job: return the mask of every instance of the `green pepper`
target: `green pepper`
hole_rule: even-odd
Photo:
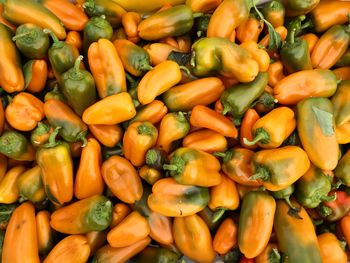
[[[301,16],[299,25],[292,28],[288,31],[287,39],[283,44],[283,46],[280,51],[281,59],[288,73],[293,73],[298,71],[312,69],[310,54],[307,41],[300,38],[296,38],[296,31],[301,27],[301,23],[305,18],[305,16]]]
[[[336,199],[332,201],[326,202],[325,202],[321,205],[320,205],[318,210],[321,217],[330,222],[334,222],[337,221],[346,215],[350,210],[350,195],[344,191],[338,190],[336,191],[331,191],[330,194],[336,196]]]
[[[1,153],[8,157],[16,160],[29,161],[33,161],[35,158],[35,154],[33,146],[30,144],[28,140],[23,134],[16,131],[5,131],[0,138],[0,153]]]
[[[74,67],[62,74],[61,79],[61,89],[68,103],[79,116],[81,116],[86,108],[93,104],[96,100],[96,93],[95,82],[93,76],[88,71],[80,69],[80,64],[83,57],[79,56],[76,60]]]
[[[164,167],[163,166],[167,161],[167,153],[162,149],[157,147],[153,147],[147,151],[145,158],[146,160],[146,164],[151,167],[155,169],[160,170]]]
[[[75,61],[79,55],[78,49],[74,46],[63,41],[59,41],[55,34],[51,31],[47,29],[44,29],[44,32],[50,34],[52,39],[53,39],[53,43],[49,49],[48,53],[48,57],[53,71],[58,82],[60,82],[60,78],[62,74],[74,66]]]
[[[5,230],[7,226],[11,216],[14,210],[17,208],[18,204],[16,203],[12,204],[1,204],[0,207],[0,230]]]
[[[272,192],[271,192],[273,197],[276,199],[284,199],[289,206],[293,209],[295,209],[295,208],[292,204],[290,200],[290,196],[293,194],[295,189],[294,184],[292,184],[286,188],[278,191]]]
[[[133,261],[133,262],[138,263],[174,263],[178,262],[178,260],[179,256],[174,252],[165,248],[157,247],[146,247]]]
[[[41,59],[46,57],[49,46],[49,37],[43,31],[43,29],[33,24],[24,24],[19,26],[16,30],[16,35],[12,38],[15,42],[17,47],[23,55],[30,59]]]
[[[345,155],[341,158],[335,170],[334,171],[334,175],[343,182],[346,186],[350,186],[350,150],[348,150]]]
[[[335,121],[336,126],[340,126],[350,121],[350,104],[348,103],[350,99],[350,80],[344,80],[339,84],[335,93],[331,99],[331,101],[333,105]]]
[[[292,17],[300,15],[304,15],[310,12],[314,8],[316,7],[320,0],[284,0],[283,3],[285,7],[287,16]]]
[[[113,33],[113,29],[110,23],[106,20],[105,15],[104,15],[97,17],[93,17],[86,23],[84,27],[83,46],[85,54],[87,54],[88,49],[91,43],[96,42],[100,39],[103,38],[110,40],[112,37]]]
[[[280,0],[273,0],[264,4],[261,11],[264,17],[267,21],[271,23],[271,24],[274,28],[284,25],[285,9],[283,5]]]
[[[50,99],[53,99],[58,100],[64,102],[66,102],[66,100],[63,94],[59,88],[58,85],[55,85],[52,90],[48,91],[45,95],[44,97],[44,101],[46,101]]]
[[[105,15],[107,20],[112,26],[114,28],[118,27],[120,24],[122,15],[127,12],[119,5],[118,5],[116,1],[106,0],[87,0],[83,5],[83,7],[86,13],[91,17]]]
[[[332,178],[324,173],[322,170],[312,165],[308,171],[297,181],[296,186],[296,191],[295,195],[297,199],[300,204],[307,208],[314,208],[318,206],[321,202],[326,201],[330,201],[334,200],[335,196],[328,196],[328,194],[331,190],[332,186]]]
[[[245,112],[250,108],[254,101],[260,97],[263,93],[266,86],[268,82],[268,73],[259,73],[257,77],[253,81],[249,83],[239,84],[233,86],[223,92],[221,96],[220,100],[223,106],[223,114],[229,113],[233,115],[234,118],[239,118],[244,115]]]

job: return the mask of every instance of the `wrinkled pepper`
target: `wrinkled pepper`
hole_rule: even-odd
[[[183,147],[187,147],[196,149],[201,150],[205,152],[211,153],[218,152],[222,152],[227,150],[228,143],[225,137],[219,133],[216,132],[208,129],[201,129],[203,130],[196,131],[189,134],[185,137],[184,138],[182,143]]]
[[[127,35],[128,40],[129,40],[134,43],[136,43],[139,41],[138,30],[137,31],[138,26],[142,19],[141,15],[139,13],[135,12],[127,12],[122,15],[122,19],[121,22],[126,35]]]
[[[30,143],[28,139],[22,134],[18,132],[14,131],[5,131],[0,138],[0,152],[9,158],[10,158],[21,161],[33,161],[35,158],[35,151],[33,147]]]
[[[270,59],[269,55],[265,49],[260,47],[256,42],[252,40],[248,40],[240,44],[240,46],[247,50],[255,61],[258,63],[260,72],[265,72],[268,70],[270,63]]]
[[[256,15],[252,14],[251,14],[247,20],[243,22],[237,27],[236,32],[236,37],[241,43],[249,41],[252,41],[256,43],[258,42],[258,38],[264,27],[264,25],[262,21]]]

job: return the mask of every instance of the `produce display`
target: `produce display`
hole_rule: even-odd
[[[213,263],[350,263],[350,1],[336,0],[0,0],[0,263],[174,263],[178,262]]]

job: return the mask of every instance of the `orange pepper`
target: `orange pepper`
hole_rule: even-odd
[[[176,37],[176,39],[178,46],[179,50],[186,53],[190,52],[192,43],[191,42],[191,38],[187,35],[182,35],[184,36],[180,36]]]
[[[230,218],[226,218],[220,225],[215,234],[213,241],[213,247],[216,252],[220,254],[224,254],[228,253],[231,249],[237,245],[237,238],[238,228],[237,224],[235,224],[234,220]]]
[[[6,173],[8,164],[7,157],[5,155],[1,154],[0,155],[0,183],[1,181],[4,177]]]
[[[17,186],[17,182],[20,175],[24,173],[27,169],[23,166],[15,166],[7,171],[0,183],[0,203],[6,204],[10,204],[15,202],[18,201],[19,197],[19,190]]]
[[[162,120],[165,115],[167,114],[168,110],[168,109],[161,100],[155,100],[149,104],[146,105],[137,110],[137,112],[134,118],[129,121],[129,124],[136,122],[136,121],[141,122],[147,121],[153,124],[155,124]]]
[[[136,112],[135,108],[133,104],[131,96],[125,92],[109,96],[95,103],[86,109],[83,113],[82,119],[85,123],[89,125],[93,124],[114,125],[125,121],[131,119],[135,116]],[[117,112],[119,114],[113,114]]]
[[[193,108],[191,113],[190,120],[191,125],[195,127],[206,128],[213,130],[227,137],[235,138],[238,136],[238,132],[236,128],[233,123],[229,119],[213,110],[207,107],[200,105],[198,105]]]
[[[191,8],[193,12],[199,12],[206,13],[210,11],[214,10],[220,5],[223,0],[186,0],[186,5],[190,7]]]
[[[255,262],[258,263],[269,263],[273,262],[273,258],[274,259],[278,260],[280,256],[277,244],[273,243],[269,243],[265,248],[262,253],[261,253],[255,258]]]
[[[129,160],[134,166],[142,166],[145,162],[145,158],[146,152],[156,144],[158,136],[158,132],[157,128],[152,125],[151,123],[147,122],[134,122],[127,128],[124,134],[123,141],[123,149],[125,158]]]
[[[131,204],[140,199],[142,195],[143,191],[141,180],[135,169],[131,163],[126,159],[122,157],[115,155],[106,160],[102,165],[101,171],[104,180],[107,185],[114,195],[122,201],[126,203]]]
[[[2,254],[2,263],[22,263],[25,258],[25,263],[40,263],[38,251],[38,246],[36,225],[35,216],[35,209],[33,205],[29,202],[25,202],[15,209],[11,216],[9,223],[7,227],[3,243]]]
[[[125,31],[123,27],[121,27],[115,30],[114,31],[112,36],[111,41],[114,41],[120,39],[125,39],[126,41],[127,37]],[[129,41],[132,41],[134,44],[134,40],[133,42],[130,38]]]
[[[253,127],[257,120],[260,118],[258,113],[253,109],[248,109],[244,115],[244,117],[243,117],[240,129],[240,143],[242,147],[249,149],[256,149],[257,147],[257,145],[256,144],[252,145],[249,146],[245,144],[243,139],[245,138],[250,141],[254,138],[252,130],[253,130]]]
[[[3,105],[2,100],[0,100],[0,137],[3,132],[5,124],[5,113]]]
[[[79,32],[75,31],[69,31],[67,34],[67,36],[65,42],[74,46],[80,51],[81,51],[83,43],[82,42],[81,36]]]
[[[221,114],[222,114],[223,110],[224,110],[223,107],[223,106],[220,99],[218,99],[215,103],[214,110],[215,108],[215,111]]]
[[[122,129],[119,125],[115,124],[116,125],[88,125],[90,131],[98,141],[102,144],[107,147],[113,147],[117,145],[120,141],[122,137],[123,133]]]
[[[43,0],[41,3],[55,15],[60,19],[65,27],[66,28],[70,30],[82,31],[83,30],[86,23],[87,23],[88,19],[87,15],[80,9],[72,3],[66,0]]]
[[[32,64],[31,65],[31,74],[32,76],[30,81],[27,85],[27,90],[32,93],[37,93],[43,90],[45,87],[46,82],[48,73],[48,69],[47,64],[45,60],[34,60]]]
[[[134,38],[138,37],[138,29],[137,31],[138,25],[142,19],[140,14],[135,12],[127,12],[122,15],[122,19],[121,22],[125,32],[128,38]]]
[[[162,39],[161,38],[160,43],[164,43],[174,47],[174,48],[179,49],[179,46],[176,40],[174,39],[176,38],[171,37],[167,37]]]
[[[112,221],[110,227],[113,228],[119,224],[125,217],[131,213],[131,210],[128,205],[127,205],[123,203],[116,203],[118,204],[114,205],[112,217]]]
[[[251,40],[247,40],[246,42],[243,42],[240,46],[247,50],[251,55],[256,62],[258,63],[260,72],[266,72],[268,69],[270,65],[270,57],[266,50],[259,47],[259,46],[255,41]]]
[[[317,237],[322,259],[322,262],[333,263],[346,263],[347,261],[347,255],[344,250],[341,246],[340,242],[337,238],[333,233],[323,233]]]
[[[147,51],[150,56],[152,65],[155,66],[167,60],[167,59],[169,55],[172,51],[180,52],[182,51],[168,44],[162,43],[153,43],[151,44],[145,45],[144,48]]]
[[[350,122],[348,122],[336,127],[336,132],[337,140],[339,144],[345,144],[350,143]]]
[[[279,34],[282,41],[284,41],[286,39],[288,31],[284,26],[280,26],[276,28],[275,27],[275,31]],[[259,45],[264,46],[266,48],[269,44],[270,39],[270,35],[268,34],[267,34],[260,40]]]
[[[124,247],[129,246],[147,237],[150,232],[150,228],[146,219],[142,216],[136,210],[128,215],[125,219],[112,229],[110,231],[107,235],[107,239],[109,244],[113,247]]]
[[[139,170],[139,176],[143,179],[149,184],[152,185],[157,181],[163,177],[162,173],[158,170],[147,165],[143,165]]]
[[[50,225],[50,214],[47,210],[42,210],[37,213],[36,218],[36,224],[37,234],[38,244],[39,254],[42,255],[46,256],[50,251],[54,245],[53,235],[53,231]]]
[[[340,225],[341,231],[345,238],[345,241],[348,243],[346,244],[350,244],[350,215],[345,215],[340,221]]]
[[[341,67],[336,69],[335,70],[334,68],[333,73],[336,75],[337,79],[342,80],[350,80],[350,67]]]
[[[106,231],[92,231],[84,235],[87,238],[90,249],[90,256],[92,256],[96,251],[97,250],[104,245],[106,241],[107,233]]]
[[[0,4],[0,23],[3,24],[9,28],[13,31],[15,32],[16,30],[16,26],[14,25],[10,22],[4,18],[2,14],[3,14],[3,8],[4,10],[3,4]]]
[[[90,255],[90,247],[88,241],[86,237],[82,235],[70,235],[61,240],[50,252],[43,262],[44,263],[55,263],[64,262],[85,263]]]
[[[307,42],[310,54],[311,54],[315,46],[319,39],[320,38],[316,35],[312,33],[309,33],[305,34],[299,37],[301,38],[305,40],[307,41],[305,42]]]
[[[102,194],[104,189],[104,184],[103,179],[101,173],[101,165],[102,161],[101,152],[101,148],[98,142],[94,138],[89,138],[86,146],[85,146],[82,151],[78,170],[75,178],[74,189],[74,194],[76,198],[81,199],[87,198],[92,196],[96,194]]]
[[[227,145],[228,143],[225,137],[219,133],[216,132],[208,129],[201,129],[203,130],[196,131],[189,134],[183,139],[183,144],[181,144],[185,147],[188,147],[200,150],[210,153],[219,152],[225,151],[227,149]]]
[[[99,39],[98,41],[93,43],[89,46],[88,53],[88,59],[91,72],[95,80],[99,96],[102,98],[122,92],[126,92],[126,81],[124,69],[122,62],[112,42],[106,39]]]
[[[253,16],[250,16],[247,20],[240,24],[236,30],[236,37],[241,43],[249,41],[253,41],[256,43],[258,42],[259,36],[262,31],[264,27],[264,23],[259,19]]]
[[[283,64],[282,62],[278,60],[278,61],[271,63],[269,67],[268,72],[269,77],[268,84],[269,86],[273,87],[279,83],[285,76],[283,70]]]

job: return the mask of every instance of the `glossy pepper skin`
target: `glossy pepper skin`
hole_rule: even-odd
[[[142,21],[140,23],[138,26],[138,34],[141,38],[149,41],[161,39],[167,37],[172,37],[179,36],[185,34],[190,31],[193,25],[194,20],[194,16],[191,8],[185,5],[178,5],[156,13]],[[161,27],[159,26],[161,23]]]
[[[278,82],[273,91],[274,92],[274,96],[278,101],[280,103],[284,105],[294,105],[304,99],[311,97],[328,97],[332,96],[335,92],[337,88],[337,79],[335,75],[332,71],[323,69],[315,69],[311,70],[305,70],[294,73],[289,75]]]
[[[161,100],[154,100],[154,101],[138,109],[135,116],[130,120],[128,122],[129,125],[137,121],[146,121],[155,124],[161,121],[168,111],[168,109]]]
[[[200,216],[196,215],[192,215],[184,217],[177,217],[174,219],[173,230],[175,243],[181,252],[189,258],[198,262],[208,263],[213,261],[215,257],[215,253],[212,246],[212,238],[208,227],[205,222]]]
[[[252,82],[258,74],[259,70],[259,65],[251,56],[248,51],[224,38],[212,37],[214,38],[202,38],[194,43],[192,46],[192,51],[191,64],[194,74],[199,77],[207,76],[213,73],[217,72],[226,77],[236,77],[241,82]]]
[[[59,131],[59,135],[68,142],[75,142],[81,140],[86,144],[86,139],[85,137],[87,133],[88,128],[86,124],[81,120],[79,116],[75,114],[69,106],[62,102],[54,99],[49,99],[51,100],[46,101],[44,105],[44,109],[45,115],[51,126],[55,127],[53,128],[62,127]]]
[[[301,101],[297,106],[297,127],[299,136],[303,147],[307,153],[312,163],[316,166],[324,170],[332,170],[337,166],[339,149],[336,135],[334,129],[334,124],[333,107],[331,101],[325,98],[311,98]]]
[[[36,224],[37,234],[38,244],[39,254],[45,256],[50,252],[54,245],[54,232],[51,227],[50,224],[50,216],[51,216],[49,212],[44,210],[45,211],[39,211],[36,216]]]
[[[183,139],[183,144],[182,142],[183,147],[195,148],[196,149],[201,150],[205,152],[211,153],[218,152],[222,152],[227,150],[228,143],[225,137],[219,133],[216,132],[208,129],[201,129],[201,130],[193,132],[189,134]]]
[[[260,20],[259,18],[254,15],[250,15],[248,19],[242,23],[240,24],[236,30],[236,37],[241,43],[249,41],[253,41],[256,43],[258,42],[258,38],[264,27],[264,25]]]
[[[342,248],[340,240],[332,233],[323,233],[317,237],[322,259],[322,262],[337,263],[346,263],[347,261],[347,256],[343,248]]]
[[[350,97],[350,83],[349,79],[344,81],[340,82],[335,93],[331,99],[331,101],[333,105],[335,122],[336,126],[341,126],[349,122],[350,120],[350,108],[347,102]]]
[[[135,262],[138,263],[174,263],[178,261],[179,255],[174,252],[168,249],[159,247],[147,247],[136,257]]]
[[[25,86],[28,91],[32,93],[38,93],[42,91],[45,87],[48,75],[48,68],[46,60],[42,60],[37,59],[39,60],[31,60],[25,64],[23,68],[25,80]]]
[[[143,190],[141,180],[132,164],[126,159],[119,156],[115,155],[103,162],[101,170],[102,175],[104,180],[106,184],[115,196],[122,201],[126,203],[131,204],[138,200],[142,197]]]
[[[147,165],[143,165],[140,169],[139,172],[139,176],[143,179],[149,184],[152,185],[157,181],[162,178],[163,178],[163,174],[158,170]]]
[[[17,47],[23,55],[30,59],[42,59],[46,57],[49,46],[49,37],[42,31],[44,30],[35,24],[27,23],[28,24],[23,24],[19,26],[16,30],[16,35],[12,39],[16,44]]]
[[[0,50],[1,50],[0,54],[2,58],[0,62],[0,84],[3,89],[8,93],[19,92],[24,89],[24,78],[23,73],[21,68],[21,64],[20,57],[15,45],[12,40],[13,34],[10,29],[6,26],[0,23]]]
[[[140,14],[136,12],[127,12],[122,15],[122,23],[125,33],[127,36],[128,40],[129,40],[134,43],[136,43],[140,40],[137,29],[139,23],[141,22],[142,18]]]
[[[240,251],[248,258],[254,258],[260,254],[268,243],[272,232],[275,209],[276,209],[276,203],[272,196],[265,192],[257,191],[251,191],[244,196],[242,204],[239,222],[238,237],[238,243]],[[259,224],[254,223],[259,221]]]
[[[303,262],[310,262],[321,263],[322,261],[314,226],[308,214],[303,207],[294,202],[293,205],[297,207],[299,216],[294,216],[289,213],[290,209],[291,209],[284,200],[277,201],[277,206],[274,221],[274,228],[276,232],[279,243],[278,242],[280,250],[288,255],[288,262],[292,263]]]
[[[199,187],[191,185],[185,185],[179,184],[172,178],[166,178],[158,181],[153,185],[152,190],[152,194],[148,198],[148,205],[150,209],[165,216],[174,217],[181,217],[195,214],[205,208],[209,201],[209,192],[207,188]]]
[[[93,76],[87,71],[79,68],[80,63],[82,60],[82,56],[80,56],[76,59],[74,67],[70,69],[61,75],[61,90],[70,106],[71,106],[77,115],[82,116],[84,110],[93,104],[96,100],[96,93],[95,82]]]
[[[38,251],[37,234],[35,218],[35,209],[33,205],[29,202],[25,202],[15,209],[12,215],[6,230],[4,241],[2,249],[2,262],[7,263],[16,263],[23,262],[24,257],[28,263],[39,263],[40,261]]]
[[[308,13],[317,6],[320,1],[321,0],[306,0],[308,1],[302,0],[282,0],[283,4],[285,7],[286,11],[286,15],[292,17],[300,15],[304,15]]]
[[[170,171],[170,176],[174,177],[174,178],[178,183],[186,185],[193,185],[197,186],[206,187],[218,185],[221,181],[221,175],[219,172],[220,168],[220,164],[218,160],[212,155],[202,151],[191,148],[184,148],[179,148],[172,153],[170,159],[170,164],[163,165],[163,168]]]
[[[228,217],[222,222],[217,230],[213,239],[213,248],[217,253],[221,254],[225,254],[229,252],[233,247],[237,245],[237,239],[238,227],[236,223],[235,223],[233,219]]]
[[[349,233],[350,235],[349,229],[350,231],[350,216],[348,215],[344,216],[340,221],[340,227],[343,234],[348,245],[350,242],[350,237]]]
[[[23,166],[15,166],[7,171],[2,180],[0,183],[0,202],[4,204],[11,204],[16,202],[19,198],[19,190],[17,186],[17,182],[19,177],[27,169]]]
[[[247,50],[255,61],[258,63],[260,72],[265,72],[268,70],[270,62],[270,58],[269,55],[265,49],[259,46],[259,44],[253,40],[248,40],[246,41],[241,43],[240,46],[241,47]]]
[[[120,126],[118,125],[88,125],[89,130],[99,142],[103,145],[107,147],[113,147],[117,145],[120,141],[122,137],[123,132]]]
[[[35,151],[32,145],[30,144],[28,139],[22,134],[18,132],[14,131],[5,131],[0,138],[0,152],[9,158],[21,161],[33,161],[35,158]]]
[[[129,206],[121,202],[114,205],[112,215],[112,220],[110,226],[112,228],[119,224],[127,215],[131,213],[131,210]]]
[[[99,39],[98,41],[91,44],[88,50],[88,59],[91,72],[95,80],[99,96],[102,99],[108,96],[120,93],[126,91],[126,83],[125,74],[122,62],[112,42],[107,39]]]
[[[104,16],[101,17],[97,16],[96,17],[92,17],[84,26],[83,45],[84,51],[86,54],[91,43],[96,42],[100,39],[102,38],[106,39],[111,40],[113,33],[113,29],[109,22],[106,20]]]
[[[344,183],[345,185],[350,186],[350,175],[349,171],[350,163],[350,152],[349,150],[343,155],[334,171],[334,175]]]
[[[287,187],[297,181],[302,175],[306,173],[310,166],[310,161],[305,151],[299,147],[295,146],[286,146],[275,149],[263,150],[255,153],[252,160],[254,168],[255,174],[253,177],[255,179],[262,179],[264,187],[270,191],[278,191],[283,189]]]
[[[80,51],[81,51],[82,47],[82,37],[81,37],[79,32],[75,31],[69,31],[66,38],[65,42],[74,46]]]
[[[83,199],[75,202],[67,206],[60,208],[51,214],[51,219],[50,224],[52,228],[61,233],[70,234],[83,234],[92,231],[101,231],[106,229],[110,225],[112,218],[112,203],[105,196],[99,195],[94,195],[94,196]]]
[[[223,113],[225,114],[229,112],[234,116],[232,117],[238,118],[242,116],[250,107],[253,102],[262,95],[267,84],[268,80],[268,73],[260,73],[253,81],[249,83],[239,84],[233,86],[223,92],[221,96],[220,100],[223,106]]]
[[[242,119],[239,136],[240,138],[240,143],[242,147],[249,149],[257,149],[257,144],[251,145],[244,144],[246,140],[253,140],[254,136],[253,131],[254,124],[260,119],[259,115],[255,109],[248,109],[245,113]]]
[[[274,0],[270,2],[265,4],[264,3],[262,10],[261,10],[263,14],[265,19],[270,22],[273,27],[276,28],[282,26],[283,26],[285,17],[285,8],[280,0]]]

